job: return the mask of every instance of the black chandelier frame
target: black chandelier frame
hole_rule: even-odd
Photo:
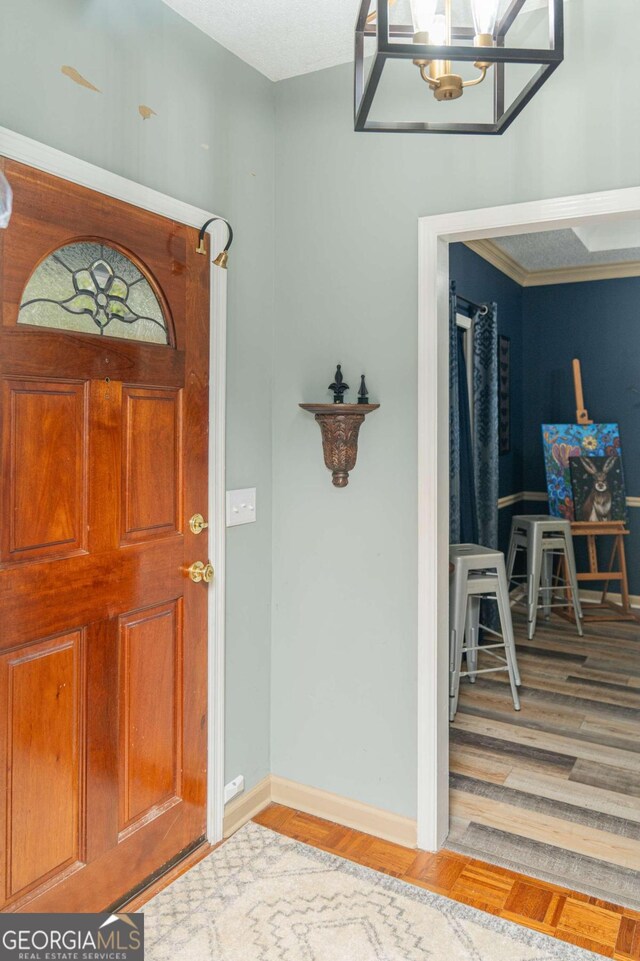
[[[413,42],[413,25],[389,24],[388,0],[376,0],[376,19],[371,23],[371,0],[362,0],[356,24],[355,41],[355,71],[354,94],[355,131],[363,132],[442,133],[500,135],[507,129],[564,59],[564,35],[563,0],[548,0],[549,49],[513,48],[506,46],[506,36],[527,0],[512,0],[496,28],[496,45],[492,47],[417,44]],[[369,120],[369,115],[387,59],[474,62],[480,58],[493,66],[493,122],[436,123],[415,121],[384,122]],[[505,64],[539,64],[540,68],[510,105],[505,105]],[[376,51],[369,75],[365,81],[365,38],[377,38]],[[451,40],[473,40],[474,29],[453,25]],[[441,105],[444,112],[447,106],[446,102]]]

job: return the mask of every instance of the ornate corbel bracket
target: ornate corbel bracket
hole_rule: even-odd
[[[355,466],[357,457],[359,432],[366,415],[379,408],[380,404],[299,404],[301,408],[313,414],[321,429],[325,465],[332,473],[332,481],[335,486],[341,488],[347,486],[349,479],[349,473]]]

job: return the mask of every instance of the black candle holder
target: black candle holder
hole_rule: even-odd
[[[334,382],[327,388],[334,392],[334,404],[343,404],[343,394],[349,389],[349,385],[345,383],[341,369],[341,365],[338,363],[334,378]]]

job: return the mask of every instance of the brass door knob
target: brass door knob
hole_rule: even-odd
[[[201,561],[195,561],[188,569],[188,574],[192,581],[196,583],[203,581],[208,584],[214,579],[214,570],[212,566],[209,562],[205,563]]]
[[[208,528],[208,524],[200,513],[196,513],[191,517],[189,521],[189,525],[190,529],[193,534],[200,534],[204,530]]]

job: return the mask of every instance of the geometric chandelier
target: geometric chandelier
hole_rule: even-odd
[[[563,0],[362,0],[355,31],[355,130],[384,132],[502,134],[564,59]]]

